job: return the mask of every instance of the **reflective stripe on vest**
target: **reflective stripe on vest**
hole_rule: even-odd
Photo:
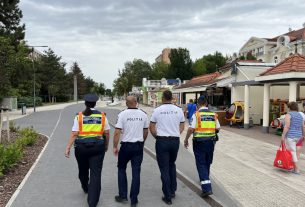
[[[89,116],[83,116],[82,112],[79,112],[78,116],[79,130],[79,137],[88,137],[101,136],[104,134],[105,120],[105,115],[104,113],[92,114]]]
[[[196,114],[196,127],[193,135],[194,139],[199,138],[208,138],[215,137],[216,135],[216,126],[217,114],[213,113],[215,112],[202,111],[204,112],[197,111]]]

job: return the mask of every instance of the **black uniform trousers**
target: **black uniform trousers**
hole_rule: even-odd
[[[121,145],[118,157],[118,180],[119,196],[123,198],[127,198],[127,188],[128,186],[127,181],[126,170],[128,162],[131,161],[132,175],[132,179],[130,192],[130,196],[131,204],[135,204],[138,203],[138,196],[140,189],[140,178],[141,166],[143,159],[143,149],[144,143],[142,142],[137,142],[133,143],[129,142],[121,142]]]
[[[177,188],[176,171],[176,167],[175,163],[177,156],[179,148],[180,142],[179,137],[157,137],[156,144],[155,144],[157,160],[161,175],[162,186],[162,190],[165,198],[167,201],[171,201],[171,195],[174,194]]]
[[[84,191],[88,191],[88,196],[87,200],[90,207],[96,207],[99,200],[101,188],[101,175],[105,151],[104,140],[96,140],[88,143],[84,142],[78,142],[76,139],[75,144],[75,155],[77,160],[79,171],[79,179],[81,183],[82,187]],[[90,173],[90,180],[89,177],[89,171]]]

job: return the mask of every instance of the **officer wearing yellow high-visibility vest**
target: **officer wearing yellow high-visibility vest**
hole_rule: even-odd
[[[101,188],[101,174],[105,152],[106,152],[108,148],[109,138],[109,133],[110,127],[107,119],[104,113],[99,111],[94,108],[99,98],[96,94],[86,94],[84,97],[86,108],[83,112],[79,112],[75,117],[71,135],[65,151],[65,156],[69,158],[71,148],[74,142],[75,152],[75,156],[78,164],[79,172],[79,178],[83,191],[88,194],[87,200],[90,207],[96,207],[99,200]]]
[[[208,110],[207,101],[204,96],[200,96],[198,100],[198,110],[193,116],[191,124],[188,130],[184,142],[185,149],[189,146],[188,140],[192,133],[193,135],[193,150],[195,157],[198,174],[200,179],[202,192],[201,196],[204,197],[213,194],[212,191],[211,182],[209,177],[210,173],[210,166],[213,160],[214,147],[216,138],[217,138],[217,134],[220,128],[219,122],[217,118],[217,114]]]

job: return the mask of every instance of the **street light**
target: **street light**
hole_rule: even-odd
[[[47,46],[27,46],[31,48],[32,48],[32,59],[33,75],[34,76],[33,79],[34,79],[33,82],[33,109],[35,113],[36,111],[36,85],[35,87],[36,83],[36,79],[35,81],[36,77],[35,73],[34,60],[34,48],[37,47],[49,47]]]

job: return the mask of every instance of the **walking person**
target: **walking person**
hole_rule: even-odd
[[[176,167],[175,162],[177,157],[180,141],[179,137],[184,129],[184,124],[185,120],[183,112],[181,108],[173,104],[172,103],[172,95],[171,91],[167,90],[163,92],[162,99],[162,105],[154,109],[152,114],[149,128],[152,135],[156,138],[156,142],[155,147],[157,160],[161,175],[162,187],[163,195],[162,200],[168,205],[172,204],[172,200],[175,196],[175,192],[177,188],[176,171]]]
[[[106,152],[108,148],[109,138],[109,133],[110,127],[107,119],[104,113],[99,111],[94,108],[99,98],[96,94],[86,94],[84,97],[86,108],[83,112],[79,112],[75,117],[71,135],[65,151],[65,155],[68,159],[70,155],[70,150],[73,144],[75,148],[75,156],[78,164],[79,174],[79,178],[83,191],[88,194],[87,200],[90,207],[96,207],[99,200],[101,188],[101,174],[105,152]]]
[[[196,104],[194,104],[193,99],[190,99],[188,104],[187,105],[187,106],[184,111],[184,113],[185,117],[189,120],[188,121],[189,126],[191,123],[193,114],[195,113],[197,108],[196,109]]]
[[[204,197],[213,194],[212,189],[210,178],[210,167],[212,163],[215,143],[215,141],[217,138],[217,134],[220,129],[220,125],[217,118],[217,114],[208,110],[208,105],[207,101],[204,96],[200,96],[198,100],[198,111],[193,115],[193,119],[191,124],[188,130],[185,138],[184,143],[185,148],[188,148],[189,144],[188,139],[193,133],[193,150],[196,162],[197,172],[198,170],[199,177],[201,184],[202,193],[201,196]]]
[[[115,156],[118,156],[118,182],[119,194],[114,198],[118,202],[123,202],[127,201],[127,189],[128,185],[127,183],[126,168],[129,161],[131,162],[132,174],[132,181],[131,185],[130,194],[131,207],[135,207],[138,202],[138,196],[140,189],[140,178],[141,166],[143,158],[143,151],[144,143],[148,135],[148,121],[147,114],[142,110],[137,108],[137,102],[136,98],[132,96],[128,96],[126,99],[126,104],[128,108],[119,113],[116,125],[115,126],[115,131],[113,139],[113,152]],[[120,138],[121,135],[121,146],[119,151],[118,145]]]
[[[296,147],[297,158],[300,159],[301,151],[301,150],[303,146],[303,143],[305,138],[304,136],[297,142]],[[304,122],[305,122],[305,113],[304,115],[305,111],[305,103],[304,101],[303,106],[304,111],[300,111],[299,113],[300,113],[302,117]]]
[[[288,105],[289,111],[285,116],[285,124],[281,139],[283,143],[285,140],[287,147],[287,149],[291,151],[294,165],[294,169],[292,172],[296,174],[300,174],[300,171],[298,165],[298,158],[296,150],[296,146],[300,139],[302,139],[305,135],[305,128],[304,121],[302,116],[298,111],[298,104],[295,102],[289,102]]]

